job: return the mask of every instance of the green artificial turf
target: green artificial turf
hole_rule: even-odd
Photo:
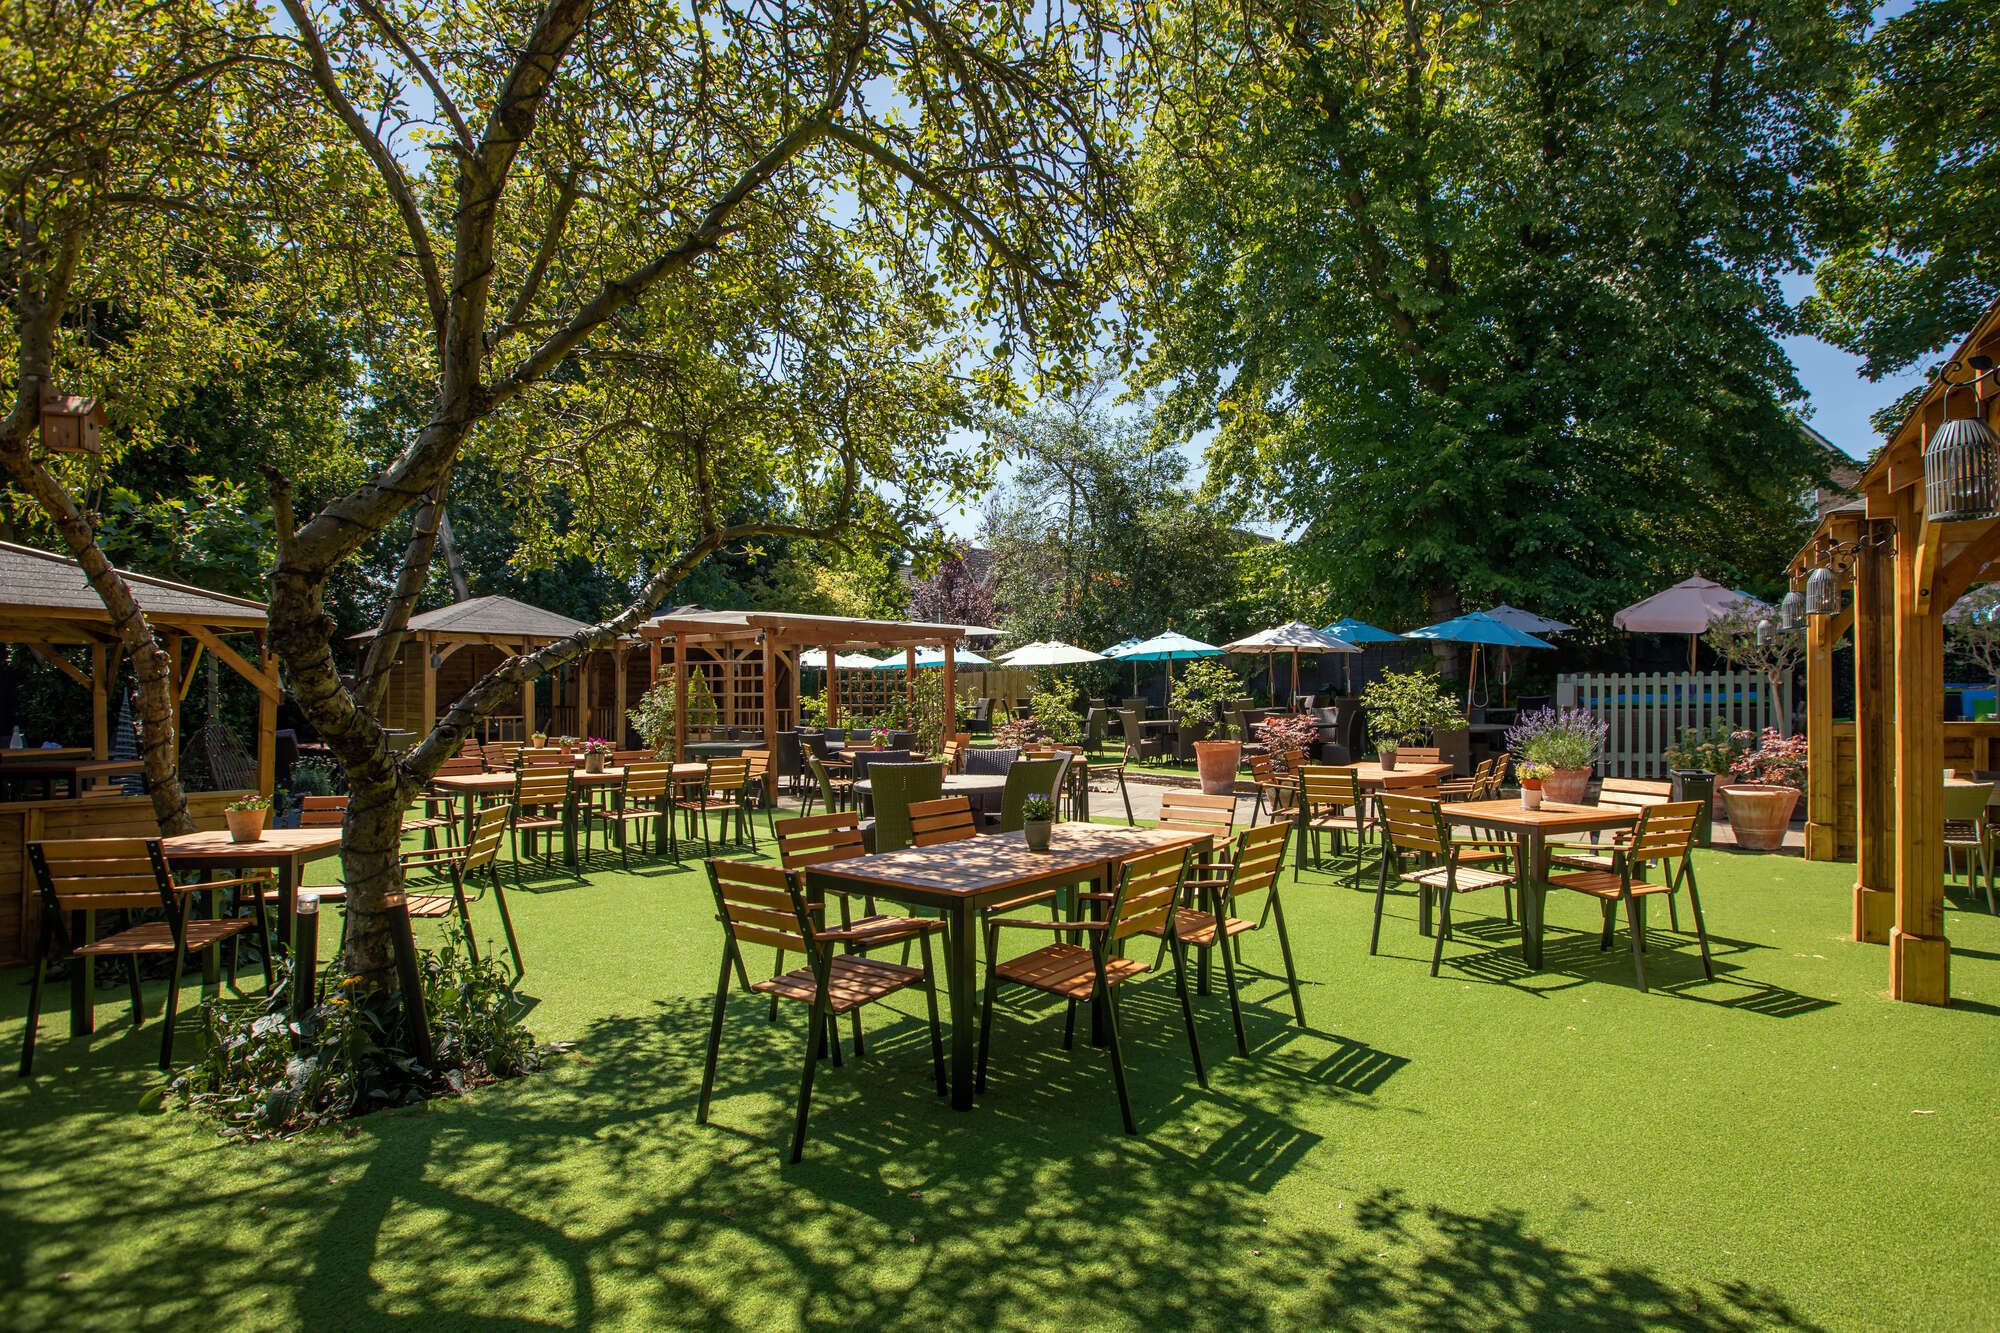
[[[128,1029],[117,990],[102,991],[100,1034],[71,1043],[58,991],[32,1082],[0,1076],[0,1327],[493,1325],[503,1327],[1124,1327],[1979,1328],[1999,1318],[2000,921],[1957,901],[1950,913],[1955,1004],[1938,1010],[1888,1001],[1886,950],[1847,940],[1852,867],[1710,852],[1697,858],[1717,954],[1717,981],[1703,983],[1690,941],[1656,927],[1650,995],[1637,992],[1624,950],[1598,953],[1593,902],[1555,898],[1546,972],[1526,974],[1494,894],[1467,896],[1442,976],[1429,979],[1409,899],[1393,899],[1381,957],[1366,954],[1369,898],[1317,873],[1285,885],[1311,1025],[1301,1032],[1268,975],[1250,984],[1252,1058],[1234,1057],[1220,995],[1198,1002],[1213,1088],[1196,1087],[1165,979],[1130,989],[1125,1021],[1142,1137],[1122,1136],[1103,1052],[1060,1049],[1060,1009],[1010,998],[998,1016],[991,1088],[971,1114],[953,1114],[932,1089],[919,993],[872,1017],[871,1058],[821,1073],[805,1163],[779,1165],[801,1054],[797,1013],[769,1026],[759,1001],[732,1005],[713,1125],[694,1125],[694,1102],[719,941],[704,880],[669,866],[541,879],[513,896],[537,1034],[576,1044],[544,1074],[282,1144],[227,1142],[190,1117],[143,1110],[157,1028]],[[0,976],[0,1043],[17,1050],[26,990],[19,970]],[[1268,930],[1245,945],[1253,966],[1276,961]]]

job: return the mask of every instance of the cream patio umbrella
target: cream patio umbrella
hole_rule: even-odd
[[[1225,645],[1224,652],[1252,654],[1289,654],[1292,659],[1291,701],[1295,705],[1298,692],[1300,656],[1306,653],[1358,653],[1362,650],[1355,645],[1332,634],[1294,620]]]

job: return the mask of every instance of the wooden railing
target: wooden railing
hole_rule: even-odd
[[[1717,721],[1757,732],[1768,726],[1789,733],[1790,690],[1774,691],[1768,678],[1757,672],[1732,672],[1563,675],[1558,678],[1559,705],[1587,709],[1610,727],[1601,770],[1604,777],[1661,778],[1669,773],[1664,751],[1688,728],[1705,729]]]

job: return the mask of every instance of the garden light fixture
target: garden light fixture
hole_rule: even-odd
[[[2000,515],[2000,438],[1983,418],[1978,387],[1996,372],[1993,359],[1982,356],[1968,359],[1969,378],[1952,378],[1957,361],[1948,362],[1939,372],[1948,412],[1951,389],[1971,386],[1975,391],[1975,415],[1961,418],[1947,417],[1932,434],[1923,456],[1927,521],[1937,523],[1987,520]]]

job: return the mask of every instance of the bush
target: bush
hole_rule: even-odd
[[[1310,751],[1318,738],[1318,728],[1314,719],[1298,714],[1285,714],[1266,718],[1258,724],[1258,734],[1271,752],[1279,755],[1296,751]]]
[[[537,1070],[545,1053],[525,1026],[504,968],[493,957],[473,961],[456,926],[450,926],[444,947],[421,953],[424,993],[436,1065],[427,1069],[402,1050],[403,1018],[400,1005],[387,994],[354,999],[356,978],[344,975],[337,960],[321,975],[320,999],[296,1020],[288,1013],[292,961],[280,964],[280,983],[268,999],[248,1008],[210,1000],[199,1010],[201,1058],[172,1077],[161,1094],[218,1122],[223,1134],[256,1139],[288,1136],[375,1110],[465,1092],[468,1088]]]
[[[288,790],[295,795],[331,795],[340,792],[339,775],[332,761],[314,756],[301,758],[294,762],[288,778]]]
[[[1727,721],[1718,720],[1705,729],[1693,727],[1685,728],[1677,741],[1665,750],[1665,757],[1670,767],[1678,770],[1702,770],[1717,774],[1730,773],[1737,758],[1749,748],[1749,733],[1736,731]]]
[[[997,725],[993,731],[996,747],[1006,749],[1018,749],[1030,745],[1044,745],[1052,743],[1052,739],[1037,717],[1031,716],[1024,718],[1010,717]]]
[[[676,734],[676,685],[669,675],[646,691],[628,714],[634,729],[648,748],[660,755],[666,755],[673,746]],[[687,682],[688,715],[687,728],[689,733],[716,725],[720,716],[706,672],[691,669]]]
[[[1059,686],[1049,691],[1033,694],[1030,699],[1031,713],[1049,740],[1058,744],[1078,744],[1083,740],[1084,720],[1075,703],[1074,694]]]
[[[1172,682],[1170,705],[1183,725],[1206,727],[1211,735],[1217,734],[1217,728],[1226,722],[1229,705],[1244,694],[1243,680],[1219,658],[1202,658],[1191,663],[1183,674]]]
[[[1736,781],[1804,789],[1807,778],[1807,737],[1803,734],[1786,737],[1773,728],[1765,728],[1752,747],[1752,734],[1746,730],[1734,733],[1732,738],[1744,744],[1744,751],[1732,763],[1730,771]]]
[[[1368,719],[1370,734],[1379,745],[1414,745],[1434,737],[1435,733],[1465,727],[1466,719],[1436,673],[1420,670],[1407,672],[1388,671],[1362,689],[1361,702]]]
[[[829,709],[827,697],[824,691],[816,694],[802,695],[799,700],[799,710],[798,726],[823,729],[827,725]]]

